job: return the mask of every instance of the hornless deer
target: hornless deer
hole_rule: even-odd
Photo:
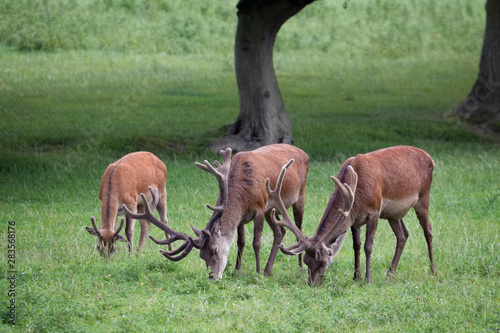
[[[349,158],[343,164],[336,178],[332,176],[332,180],[336,183],[336,187],[330,199],[314,236],[307,237],[291,223],[290,219],[280,200],[280,181],[272,192],[268,184],[266,187],[269,194],[278,204],[278,208],[283,216],[283,221],[277,221],[273,212],[271,216],[275,219],[274,223],[288,228],[297,236],[298,242],[287,248],[280,244],[280,250],[289,255],[296,255],[305,251],[304,260],[309,269],[308,284],[319,286],[329,265],[341,247],[347,230],[351,227],[355,259],[355,279],[361,278],[360,257],[361,242],[360,237],[360,228],[366,224],[366,238],[364,248],[366,259],[366,281],[371,283],[370,262],[373,242],[379,218],[387,219],[396,237],[397,242],[395,254],[388,272],[389,277],[393,277],[408,236],[408,232],[402,219],[413,206],[426,239],[432,274],[436,275],[432,247],[432,233],[428,215],[430,192],[434,163],[431,157],[421,149],[408,146],[396,146]],[[279,178],[283,179],[286,169],[286,165],[282,170]]]
[[[140,193],[145,193],[150,185],[160,190],[152,205],[157,208],[162,223],[167,226],[166,207],[166,168],[163,162],[150,152],[136,152],[126,155],[117,161],[109,165],[103,175],[100,186],[99,195],[101,202],[101,229],[97,228],[95,217],[91,217],[93,228],[86,228],[89,233],[98,237],[97,247],[101,256],[111,260],[116,248],[116,241],[128,242],[130,255],[132,254],[133,238],[133,230],[135,219],[126,217],[126,240],[120,233],[124,223],[124,217],[116,230],[117,215],[124,215],[122,205],[129,207],[131,211],[135,212],[144,210],[143,204],[148,205],[146,200],[145,204],[140,198]],[[149,221],[140,219],[141,233],[138,248],[139,252],[143,250],[150,225]],[[148,193],[148,201],[153,197]]]
[[[167,233],[171,234],[172,238],[161,241],[149,237],[158,244],[170,244],[177,240],[185,241],[178,249],[170,252],[160,251],[166,258],[175,261],[183,259],[195,247],[200,250],[200,257],[205,260],[207,267],[210,271],[210,277],[214,279],[221,278],[227,262],[229,249],[238,233],[237,243],[238,249],[236,265],[236,270],[240,270],[243,250],[245,245],[244,224],[254,220],[254,231],[253,246],[256,258],[256,270],[260,274],[260,260],[261,236],[265,218],[273,231],[274,235],[272,250],[264,271],[266,276],[272,275],[272,269],[279,247],[284,236],[285,229],[273,223],[270,217],[271,209],[276,207],[275,201],[269,198],[265,188],[265,179],[270,177],[272,185],[276,184],[278,172],[283,164],[293,158],[296,162],[290,170],[286,181],[282,182],[282,199],[283,209],[292,206],[297,230],[301,230],[304,206],[306,181],[308,169],[308,156],[300,149],[290,145],[282,144],[268,145],[250,152],[240,152],[231,159],[231,148],[221,151],[223,162],[221,166],[219,162],[214,162],[215,168],[205,159],[204,164],[194,163],[200,168],[214,175],[218,181],[220,193],[215,206],[207,205],[214,212],[204,230],[198,230],[192,226],[197,238],[193,238],[183,233],[175,231],[163,224],[148,210],[143,214],[134,214],[125,210],[127,215],[136,218],[147,219]]]

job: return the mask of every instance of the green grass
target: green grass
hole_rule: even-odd
[[[274,332],[392,331],[494,332],[500,330],[500,239],[499,141],[468,131],[445,115],[467,95],[476,77],[484,24],[483,2],[430,1],[397,3],[393,1],[350,1],[348,11],[341,8],[342,2],[317,1],[285,25],[276,44],[275,65],[282,93],[292,121],[295,143],[311,156],[304,226],[305,234],[313,235],[334,186],[329,178],[348,156],[402,143],[417,146],[429,152],[436,162],[430,212],[438,277],[431,277],[423,233],[413,212],[404,220],[410,235],[393,281],[384,280],[395,249],[395,237],[385,220],[379,223],[372,256],[372,285],[352,281],[354,263],[350,234],[319,288],[307,288],[307,275],[299,270],[296,259],[279,253],[271,279],[256,274],[252,246],[252,225],[247,225],[247,242],[241,274],[233,273],[237,249],[233,245],[224,278],[216,284],[208,280],[205,265],[195,249],[183,262],[170,262],[157,253],[158,246],[148,241],[144,252],[129,258],[126,245],[120,243],[113,262],[103,263],[95,249],[95,239],[86,232],[91,216],[99,213],[98,187],[105,166],[132,150],[150,150],[167,164],[168,218],[173,227],[191,234],[190,224],[203,228],[211,214],[203,205],[215,202],[217,185],[213,178],[192,165],[194,161],[219,158],[205,149],[207,143],[222,134],[221,127],[237,119],[238,103],[231,48],[234,32],[214,26],[219,23],[234,29],[234,0],[200,8],[186,2],[146,1],[56,2],[7,2],[0,4],[0,184],[0,275],[7,276],[7,221],[16,221],[16,328],[8,326],[8,280],[0,279],[0,331],[60,332],[197,332],[220,331]],[[198,13],[213,10],[204,16],[214,40],[188,35],[189,29],[176,27],[180,35],[171,39],[169,51],[161,34],[154,34],[155,46],[143,36],[149,31],[161,31],[159,24],[177,27],[163,20],[169,16],[182,23],[188,16],[195,27],[203,23]],[[62,37],[55,48],[42,37],[44,20],[34,20],[53,6],[59,6],[52,16],[53,35],[75,33],[73,38]],[[264,227],[262,265],[267,259],[272,240],[271,230]],[[81,15],[81,24],[68,31],[62,16],[72,23],[71,15]],[[26,18],[41,26],[16,28]],[[90,14],[96,30],[85,30]],[[161,238],[161,233],[152,226],[151,234]],[[40,47],[25,47],[37,39]],[[130,25],[115,24],[125,17]],[[284,244],[295,241],[288,233]],[[213,13],[224,6],[223,15]],[[137,245],[140,226],[135,227]],[[24,52],[38,48],[45,52]]]
[[[109,51],[184,54],[215,52],[221,54],[232,54],[236,23],[236,0],[215,1],[173,0],[7,0],[0,2],[0,41],[21,51],[44,50],[50,51],[71,50],[105,50]],[[348,58],[359,54],[370,57],[374,55],[390,58],[399,58],[418,53],[427,53],[437,48],[456,53],[474,52],[482,41],[475,38],[484,31],[484,0],[426,0],[422,1],[366,0],[348,1],[349,7],[343,10],[343,1],[329,0],[317,0],[287,22],[280,31],[276,46],[277,51],[314,49],[315,51],[341,55]]]

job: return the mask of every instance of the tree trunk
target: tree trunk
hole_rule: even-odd
[[[278,31],[286,21],[314,0],[240,0],[237,5],[238,11],[238,22],[235,40],[235,69],[239,95],[239,115],[235,123],[231,126],[225,136],[211,143],[208,147],[214,152],[230,147],[235,151],[251,150],[266,145],[274,143],[293,143],[291,123],[278,86],[273,64],[273,48]]]
[[[500,0],[487,0],[486,7],[486,25],[480,62],[478,77],[471,91],[465,100],[458,106],[454,109],[452,113],[465,123],[484,132],[500,134]]]

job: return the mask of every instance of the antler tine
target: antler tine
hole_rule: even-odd
[[[207,204],[206,206],[213,211],[220,212],[224,211],[227,200],[228,192],[228,177],[231,161],[231,155],[232,151],[231,148],[226,148],[228,149],[218,151],[222,157],[222,166],[218,161],[214,161],[215,169],[206,159],[203,164],[196,162],[194,164],[201,169],[214,175],[218,181],[220,193],[216,206],[214,206]]]
[[[159,240],[155,238],[151,235],[149,235],[149,238],[154,242],[157,244],[163,245],[167,245],[172,243],[178,240],[182,240],[186,241],[187,240],[187,236],[186,238],[178,235],[173,235],[170,237],[164,240]]]
[[[173,236],[168,239],[161,241],[155,239],[154,237],[150,235],[150,239],[152,239],[155,243],[164,245],[169,244],[175,241],[181,239],[185,241],[180,247],[175,250],[168,252],[160,249],[159,251],[168,259],[172,261],[178,261],[186,257],[193,248],[193,240],[190,236],[186,239],[177,236]],[[174,256],[182,252],[182,254],[176,257]]]
[[[97,226],[96,221],[94,216],[91,216],[91,221],[94,228],[99,237],[102,237],[102,234],[100,230]]]
[[[350,174],[351,182],[351,186],[345,183],[343,185],[336,177],[332,176],[330,177],[335,183],[342,197],[343,201],[343,209],[339,209],[340,214],[337,220],[334,225],[321,239],[317,244],[325,244],[330,243],[332,239],[337,237],[348,231],[349,225],[345,222],[349,215],[354,202],[355,195],[354,194],[357,186],[357,182],[358,178],[357,174],[354,170],[350,164],[347,168],[347,170]]]
[[[223,162],[222,166],[216,159],[214,162],[215,168],[206,160],[204,160],[203,164],[196,162],[194,164],[201,169],[214,175],[219,179],[223,180],[228,175],[231,159],[231,155],[232,151],[230,147],[225,150],[220,150],[219,154],[222,156]]]
[[[160,252],[168,254],[170,256],[174,256],[180,253],[186,249],[190,243],[186,242],[184,242],[178,249],[171,251],[167,252],[167,251],[160,250]],[[191,247],[192,249],[192,246]]]
[[[218,168],[222,168],[227,167],[227,171],[226,169],[223,170],[226,175],[228,173],[231,160],[232,149],[228,147],[224,150],[220,150],[219,153],[221,156],[223,160],[223,162],[222,167],[217,161],[217,164]]]
[[[161,250],[158,251],[168,259],[172,261],[178,261],[182,259],[188,255],[192,249],[194,244],[190,243],[185,243],[178,249],[177,250],[170,252],[171,253]],[[181,254],[176,257],[174,256],[177,254],[182,251],[183,250]]]
[[[211,233],[206,229],[202,229],[201,232],[200,236],[196,239],[194,239],[191,237],[189,237],[189,239],[194,247],[198,249],[201,249],[205,244],[208,239],[210,239],[211,235]]]
[[[123,218],[122,216],[120,225],[113,235],[113,238],[117,237],[122,228],[124,224],[125,218]]]
[[[295,244],[290,246],[291,247],[284,247],[283,243],[282,245],[281,243],[279,247],[282,252],[288,255],[297,255],[303,252],[308,246],[308,242],[300,241]]]
[[[347,165],[347,171],[349,172],[351,180],[351,185],[345,184],[347,183],[342,184],[336,177],[331,176],[331,178],[336,184],[342,196],[344,204],[344,211],[349,211],[354,201],[354,195],[357,185],[358,178],[357,174],[354,170],[351,165]]]
[[[157,206],[159,202],[159,193],[157,188],[153,188],[152,186],[148,186],[148,188],[152,195],[152,202],[150,206],[150,211],[154,211],[154,210]]]
[[[215,206],[209,205],[211,204],[206,204],[206,207],[215,212],[223,212],[225,208],[225,207],[219,205]]]
[[[287,249],[280,245],[280,249],[284,249],[288,251],[292,249],[306,247],[309,243],[308,241],[302,232],[293,222],[290,217],[282,200],[281,196],[281,192],[283,180],[287,170],[294,161],[292,158],[287,164],[282,167],[274,190],[271,190],[270,185],[270,180],[271,179],[267,178],[265,184],[266,189],[269,195],[275,202],[282,216],[282,221],[278,220],[276,214],[276,210],[274,207],[271,212],[271,218],[274,223],[280,226],[286,227],[294,233],[299,241],[297,244],[292,246]],[[303,242],[303,245],[298,244]]]
[[[213,163],[216,164],[216,168],[215,168],[206,160],[204,160],[203,164],[196,162],[194,164],[201,169],[214,175],[218,178],[222,178],[224,176],[216,169],[218,169],[217,165],[221,166],[219,165],[221,164],[216,161]]]

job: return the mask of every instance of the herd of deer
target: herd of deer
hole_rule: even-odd
[[[302,259],[308,267],[308,284],[319,286],[334,257],[341,247],[348,228],[352,230],[355,261],[354,279],[361,279],[360,255],[361,243],[360,228],[366,224],[366,236],[364,248],[366,259],[366,280],[371,283],[370,262],[373,242],[379,218],[387,219],[396,237],[396,250],[388,273],[388,277],[393,277],[408,236],[408,232],[402,219],[413,206],[424,233],[427,244],[432,274],[436,275],[433,255],[431,226],[428,217],[430,190],[434,165],[432,158],[423,150],[408,146],[397,146],[358,155],[345,160],[336,178],[330,177],[336,184],[314,236],[306,237],[302,231],[307,173],[309,166],[307,153],[293,146],[284,144],[264,146],[253,151],[236,153],[231,159],[231,148],[221,151],[222,165],[216,160],[212,166],[208,161],[194,164],[201,169],[214,175],[218,182],[220,194],[215,205],[206,205],[214,212],[203,231],[192,227],[195,237],[175,230],[168,224],[166,214],[166,167],[162,161],[149,152],[137,152],[129,154],[108,166],[102,178],[99,191],[101,203],[101,230],[97,227],[95,217],[91,217],[93,228],[87,227],[88,232],[98,237],[97,248],[102,256],[111,259],[115,250],[117,240],[128,243],[130,255],[133,251],[133,229],[136,218],[140,220],[141,230],[138,251],[143,250],[151,223],[165,232],[166,239],[160,241],[149,235],[156,244],[168,245],[168,251],[159,250],[169,260],[178,261],[186,257],[194,247],[200,250],[200,257],[205,261],[211,279],[220,279],[226,266],[230,247],[237,236],[237,253],[236,270],[240,270],[243,250],[245,245],[244,224],[254,220],[253,248],[255,252],[257,273],[261,271],[260,262],[261,236],[265,220],[272,229],[274,236],[271,252],[264,270],[265,276],[270,276],[279,249],[287,255],[298,255],[299,264],[302,268]],[[284,248],[282,242],[286,228],[293,232],[298,240],[296,244]],[[291,205],[293,210],[295,224],[286,211]],[[126,214],[116,229],[117,215]],[[172,243],[182,240],[182,244],[173,251]],[[120,233],[126,218],[125,239]],[[159,215],[159,220],[153,213],[155,207]]]

